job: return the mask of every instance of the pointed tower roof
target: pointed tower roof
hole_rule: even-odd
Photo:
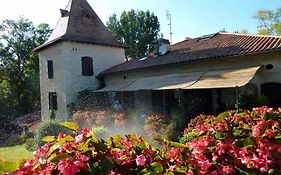
[[[47,47],[60,41],[73,41],[89,43],[117,47],[121,47],[126,48],[128,46],[119,42],[112,37],[112,35],[105,26],[86,0],[70,0],[66,8],[61,11],[61,17],[57,23],[55,28],[47,41],[43,44],[35,49],[35,51],[41,50]]]

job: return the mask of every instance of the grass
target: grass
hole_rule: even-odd
[[[12,162],[17,162],[22,159],[27,159],[32,157],[33,156],[32,152],[29,151],[25,149],[24,145],[16,145],[18,146],[6,147],[0,147],[0,160],[2,160]]]

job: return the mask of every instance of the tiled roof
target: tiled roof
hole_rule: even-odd
[[[102,74],[105,74],[123,71],[152,67],[183,63],[202,61],[210,60],[223,59],[227,57],[242,55],[257,54],[276,51],[281,51],[281,37],[275,36],[267,36],[257,35],[241,34],[218,33],[211,35],[207,35],[202,37],[191,39],[187,39],[171,46],[170,51],[163,56],[149,56],[141,61],[137,59],[120,64],[109,69],[103,72]]]
[[[67,6],[64,10],[61,10],[61,17],[58,22],[56,26],[48,40],[42,45],[36,48],[35,51],[38,51],[47,47],[59,41],[73,41],[90,43],[110,46],[121,47],[128,47],[125,45],[120,43],[113,38],[112,35],[105,26],[86,0],[70,0]]]

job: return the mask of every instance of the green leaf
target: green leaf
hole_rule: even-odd
[[[76,141],[75,140],[75,138],[69,135],[67,135],[67,136],[61,139],[61,141],[68,142]]]
[[[114,168],[114,161],[111,159],[108,159],[104,160],[101,164],[101,168],[104,170],[109,170],[113,168]]]
[[[178,148],[186,148],[188,147],[184,144],[183,144],[176,142],[170,141],[170,146]]]
[[[48,155],[51,155],[56,149],[60,148],[61,145],[57,143],[53,145],[52,145],[49,150],[48,153]]]
[[[267,113],[263,113],[262,116],[263,121],[264,120],[268,120],[270,116],[271,115]]]
[[[0,174],[2,173],[4,174],[6,172],[12,172],[16,170],[18,168],[19,164],[14,162],[1,161],[0,159]]]
[[[54,155],[49,158],[50,162],[59,162],[60,160],[64,160],[68,158],[69,158],[73,157],[68,154],[60,154],[58,155]]]
[[[126,135],[127,138],[132,141],[137,141],[138,139],[137,135],[133,134],[128,134],[130,135]]]
[[[279,133],[273,138],[277,139],[281,139],[281,133]]]
[[[45,142],[52,142],[56,139],[55,138],[54,136],[47,136],[41,139],[41,140]]]
[[[243,129],[247,130],[251,130],[250,126],[248,124],[244,124],[243,127]]]
[[[240,173],[238,174],[245,175],[251,175],[243,169],[243,168],[236,166],[233,167]]]
[[[163,173],[163,167],[160,163],[156,162],[154,162],[149,165],[153,170],[154,172],[159,173]]]
[[[70,122],[63,122],[59,124],[64,127],[74,131],[77,132],[78,130],[78,125],[76,123]]]
[[[246,139],[242,139],[238,141],[235,143],[238,147],[243,148],[241,147],[249,148],[254,146],[254,143],[251,139],[247,138]]]
[[[225,137],[221,132],[217,132],[215,135],[215,138],[221,140],[225,139]]]
[[[241,136],[242,132],[242,130],[238,129],[239,130],[235,129],[233,132],[233,135],[236,136]]]
[[[268,174],[274,174],[275,173],[275,169],[270,169],[268,172]]]
[[[114,135],[112,138],[112,140],[115,144],[120,142],[122,139],[123,138],[119,135]]]
[[[192,139],[197,137],[198,135],[198,133],[194,131],[190,131],[192,132],[188,132],[185,137],[187,137],[185,138],[189,141],[192,140]]]
[[[169,172],[165,173],[165,175],[174,175],[174,173],[172,172]]]
[[[220,122],[224,119],[232,115],[231,114],[229,111],[225,111],[227,112],[224,112],[220,114],[215,118],[214,119],[215,122]]]

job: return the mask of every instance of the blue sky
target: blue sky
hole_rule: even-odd
[[[161,26],[161,31],[164,35],[165,38],[169,38],[169,29],[168,22],[166,19],[166,10],[168,9],[172,16],[173,39],[174,43],[182,40],[186,37],[195,37],[216,32],[217,32],[223,28],[229,32],[233,32],[237,30],[246,29],[251,33],[255,34],[257,31],[258,20],[252,18],[258,9],[276,9],[277,7],[281,7],[281,0],[173,0],[87,0],[90,4],[103,21],[106,22],[109,16],[114,13],[120,15],[125,10],[135,9],[144,10],[149,10],[157,15]],[[65,7],[68,1],[69,0],[24,0],[26,1],[12,0],[7,1],[1,0],[0,13],[0,20],[7,19],[16,19],[20,16],[23,16],[31,20],[36,24],[43,22],[50,24],[51,27],[54,27],[59,17],[59,9]]]

